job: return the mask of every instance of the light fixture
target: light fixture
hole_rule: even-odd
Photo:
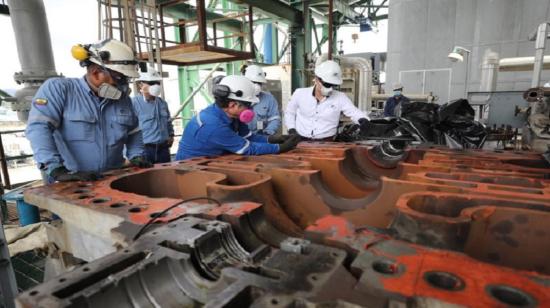
[[[452,52],[448,54],[448,57],[451,61],[456,62],[463,62],[465,56],[467,57],[471,52],[471,51],[465,48],[459,46],[455,46]]]

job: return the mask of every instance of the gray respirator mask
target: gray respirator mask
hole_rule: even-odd
[[[124,96],[128,96],[131,91],[126,77],[117,77],[112,74],[107,70],[105,70],[112,78],[117,84],[116,86],[106,83],[102,83],[97,89],[98,96],[106,99],[117,100]]]

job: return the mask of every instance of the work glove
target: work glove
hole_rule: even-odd
[[[137,156],[131,159],[130,160],[130,164],[133,166],[141,168],[149,168],[153,167],[153,164],[146,159],[145,157],[141,156]]]
[[[272,136],[268,136],[268,143],[275,144],[281,144],[283,143],[291,137],[291,135],[270,135]]]
[[[291,135],[288,139],[281,144],[279,146],[279,153],[284,153],[289,151],[295,148],[300,141],[301,139],[299,135]]]
[[[358,120],[359,124],[360,131],[363,133],[365,133],[369,130],[370,126],[370,121],[366,118],[362,118]]]
[[[63,166],[61,166],[51,171],[50,176],[56,181],[60,182],[79,181],[95,181],[99,179],[100,175],[94,172],[79,171],[75,172],[71,172]]]
[[[172,147],[174,140],[174,136],[170,136],[167,141],[167,143],[166,141],[167,145],[169,148]]]
[[[295,130],[297,129],[292,128],[288,130],[288,134],[291,135],[298,135],[297,131]]]

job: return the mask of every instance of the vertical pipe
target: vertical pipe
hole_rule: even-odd
[[[202,45],[203,50],[207,50],[207,33],[206,24],[205,5],[204,0],[198,0],[196,1],[197,9],[197,20],[198,26],[199,40],[201,47]]]
[[[268,64],[272,64],[274,63],[273,59],[272,48],[272,42],[273,28],[272,24],[266,24],[264,30],[264,39],[263,44],[264,58],[264,62]]]
[[[7,189],[11,189],[11,185],[9,176],[7,163],[3,145],[2,136],[2,134],[0,134],[0,165],[4,182]]]
[[[161,32],[162,48],[165,48],[166,46],[165,28],[164,23],[164,15],[163,11],[164,9],[162,4],[159,5],[159,10],[160,26]]]
[[[250,46],[253,59],[254,58],[256,57],[254,45],[254,38],[253,19],[253,10],[251,5],[249,5],[248,10],[248,18],[249,32]],[[244,50],[241,46],[241,50],[244,51]],[[243,40],[244,42],[244,37]]]
[[[328,60],[332,60],[333,50],[333,0],[329,0],[329,4],[328,15],[329,13],[328,20]]]
[[[538,26],[535,47],[536,49],[534,63],[533,78],[531,86],[532,88],[537,87],[540,85],[541,74],[543,66],[544,54],[545,46],[549,27],[549,23],[545,22]]]

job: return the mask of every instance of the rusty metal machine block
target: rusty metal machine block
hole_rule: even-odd
[[[24,197],[27,202],[56,213],[63,220],[50,236],[58,249],[88,263],[21,295],[18,300],[21,306],[113,306],[120,298],[118,306],[208,306],[212,307],[281,306],[426,306],[448,304],[477,307],[496,306],[548,306],[550,302],[550,167],[539,154],[529,152],[457,151],[434,147],[410,148],[399,155],[398,162],[376,146],[348,143],[300,143],[296,150],[284,154],[249,157],[233,155],[177,161],[142,170],[129,168],[109,171],[97,182],[60,183],[27,190]]]

